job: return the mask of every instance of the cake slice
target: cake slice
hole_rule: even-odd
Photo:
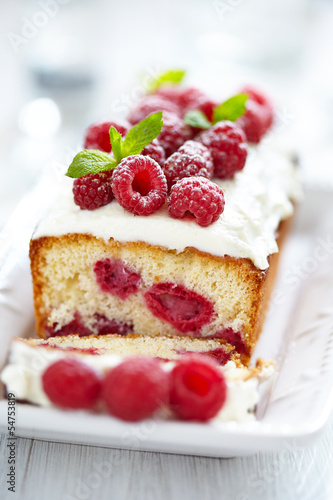
[[[81,337],[73,335],[67,337],[55,337],[46,341],[41,339],[23,339],[17,338],[12,341],[7,364],[1,374],[1,380],[5,385],[8,394],[14,394],[17,400],[47,407],[60,406],[49,399],[50,392],[46,386],[44,374],[60,361],[69,361],[74,367],[80,362],[80,377],[86,371],[86,379],[82,379],[80,393],[84,384],[90,385],[89,377],[106,380],[107,374],[128,360],[132,364],[154,358],[162,371],[168,374],[184,360],[188,363],[194,360],[199,368],[190,386],[193,391],[193,383],[203,376],[207,381],[207,367],[213,369],[217,375],[220,371],[226,393],[223,403],[214,418],[223,421],[245,421],[254,419],[255,407],[259,399],[258,384],[271,376],[274,371],[272,364],[259,362],[256,368],[248,369],[242,366],[237,359],[219,367],[215,360],[207,362],[208,347],[216,349],[216,341],[203,341],[199,339],[158,337],[154,339],[146,336],[128,336],[108,335],[101,337]],[[90,409],[100,412],[106,411],[105,406],[97,397]],[[173,418],[178,415],[165,408],[159,412],[160,418]],[[69,385],[68,380],[61,390],[61,397],[66,396],[66,391],[73,391],[73,381]],[[135,378],[131,393],[134,397],[142,382]],[[200,360],[205,371],[200,374]],[[52,382],[55,386],[59,382],[53,378]],[[71,408],[75,408],[70,401]],[[219,398],[218,392],[215,399]],[[82,407],[77,405],[77,410]],[[168,388],[171,382],[167,382]]]

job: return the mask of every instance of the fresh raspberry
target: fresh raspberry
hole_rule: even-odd
[[[214,314],[214,309],[212,303],[202,296],[193,291],[186,288],[182,285],[174,283],[165,282],[153,285],[144,295],[147,307],[155,316],[169,323],[182,333],[195,332],[199,332],[202,326],[210,322]]]
[[[84,144],[84,149],[96,149],[110,153],[112,149],[110,139],[109,130],[112,125],[122,136],[126,135],[130,127],[130,124],[122,124],[111,121],[107,122],[95,123],[88,128],[86,132]]]
[[[189,109],[194,109],[199,100],[207,97],[201,90],[191,87],[189,88],[176,85],[165,85],[158,88],[156,92],[157,95],[165,99],[174,103],[179,107],[183,114]]]
[[[175,218],[181,218],[189,216],[195,219],[198,224],[205,227],[217,221],[219,217],[223,212],[225,203],[222,189],[211,181],[203,177],[191,177],[184,178],[179,181],[172,187],[168,201],[170,215]]]
[[[176,104],[160,96],[156,95],[148,95],[141,99],[137,106],[133,108],[130,112],[128,117],[128,121],[132,124],[136,124],[153,113],[160,111],[167,112],[171,112],[177,115],[180,113],[179,108]]]
[[[255,144],[258,144],[267,131],[269,127],[268,123],[270,119],[270,111],[266,107],[259,104],[255,101],[249,99],[246,104],[246,110],[245,114],[240,117],[236,122],[239,127],[241,127],[245,134],[248,141]]]
[[[208,98],[203,97],[197,102],[193,108],[189,108],[187,111],[190,109],[197,109],[202,112],[203,112],[207,119],[211,122],[213,122],[213,118],[214,110],[218,105],[218,103]]]
[[[122,300],[124,300],[130,295],[138,291],[141,280],[141,276],[125,265],[122,260],[117,258],[111,259],[107,258],[96,262],[93,269],[96,277],[97,284],[99,284],[101,291],[116,295]]]
[[[108,319],[104,314],[94,313],[94,319],[95,321],[94,326],[97,330],[97,334],[100,335],[114,334],[121,335],[126,335],[133,332],[134,327],[132,322],[124,322],[113,319]]]
[[[60,328],[57,328],[59,323],[55,323],[50,326],[46,325],[45,330],[47,333],[47,338],[55,336],[66,336],[70,335],[89,336],[93,334],[93,333],[84,323],[79,312],[76,311],[74,315],[74,319],[70,322]]]
[[[164,166],[165,160],[165,152],[163,148],[160,144],[158,140],[159,139],[154,139],[151,143],[146,146],[141,153],[142,155],[147,156],[148,156],[154,160],[162,167]]]
[[[122,207],[136,215],[141,215],[146,216],[152,214],[162,206],[165,201],[167,193],[167,184],[165,176],[160,166],[152,159],[147,156],[137,155],[125,157],[116,168],[113,175],[112,189],[115,197]]]
[[[179,150],[172,154],[166,161],[164,167],[164,171],[168,184],[169,190],[179,180],[185,177],[200,176],[207,178],[211,178],[213,175],[213,164],[211,155],[208,149],[204,146],[198,143],[195,143],[199,145],[198,151],[201,148],[206,150],[204,156],[200,154],[182,152]],[[194,151],[194,147],[188,146],[185,150]],[[194,141],[188,141],[186,142],[194,143]]]
[[[169,388],[169,376],[161,367],[159,361],[153,358],[136,356],[138,357],[127,358],[120,364],[108,372],[105,378],[103,389],[103,398],[109,413],[123,420],[133,422],[152,417],[159,408],[167,403]]]
[[[74,180],[73,187],[74,201],[81,209],[94,210],[110,203],[114,197],[112,192],[111,181],[113,171],[106,171],[95,174],[89,174],[78,178]]]
[[[167,112],[163,112],[163,125],[162,130],[158,137],[158,139],[165,151],[166,157],[168,157],[173,153],[186,141],[192,138],[193,133],[190,127],[185,124],[183,120],[173,113]]]
[[[248,94],[249,98],[246,104],[246,111],[244,115],[237,120],[237,123],[244,131],[248,141],[254,143],[259,143],[262,138],[272,125],[274,118],[273,107],[269,99],[264,94],[249,86],[245,86],[241,91]]]
[[[273,106],[271,100],[264,94],[260,91],[248,85],[242,88],[240,92],[248,94],[250,100],[256,102],[260,105],[266,108],[266,118],[265,127],[267,131],[271,126],[274,120],[274,115]]]
[[[207,162],[211,162],[212,161],[212,157],[210,152],[209,149],[199,142],[194,140],[187,140],[178,150],[178,152],[183,154],[194,155],[199,155],[204,157]]]
[[[53,404],[66,408],[81,409],[93,408],[100,394],[101,388],[101,378],[97,372],[83,362],[73,358],[68,358],[59,360],[51,364],[44,372],[42,376],[42,383],[44,391]]]
[[[206,421],[216,416],[223,406],[225,402],[227,393],[227,387],[223,373],[216,362],[206,357],[194,354],[182,357],[171,372],[170,405],[177,416],[184,420],[189,420]]]
[[[242,129],[234,123],[227,121],[222,121],[198,135],[197,140],[206,146],[211,152],[214,164],[214,175],[219,178],[224,179],[229,179],[233,178],[236,172],[243,169],[246,161],[248,149],[245,135]]]

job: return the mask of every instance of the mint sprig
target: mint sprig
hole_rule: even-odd
[[[162,111],[152,114],[131,128],[124,139],[118,131],[112,126],[110,128],[110,139],[114,158],[102,151],[90,149],[79,152],[74,158],[68,169],[66,176],[73,178],[81,177],[85,175],[97,173],[114,169],[120,162],[124,158],[128,156],[140,154],[144,148],[154,140],[160,133],[163,125]]]
[[[186,114],[184,118],[185,123],[190,126],[197,128],[206,129],[211,127],[212,123],[208,120],[206,116],[202,111],[198,110],[191,110],[186,113]]]
[[[113,154],[117,162],[121,161],[122,157],[122,137],[120,133],[112,126],[111,125],[109,132],[110,138],[110,142],[111,142]]]
[[[146,146],[152,142],[160,133],[162,129],[163,124],[162,115],[162,111],[152,114],[131,128],[127,134],[121,146],[122,158],[131,155],[140,154],[144,148]]]
[[[238,94],[228,99],[215,108],[213,112],[213,121],[211,122],[208,120],[204,113],[199,110],[191,110],[187,112],[184,118],[184,121],[186,124],[196,128],[205,129],[209,128],[218,122],[224,120],[228,120],[234,122],[245,113],[246,109],[246,103],[248,98],[248,94]]]
[[[248,98],[248,94],[242,93],[243,94],[238,94],[228,99],[214,109],[213,118],[214,123],[217,123],[218,121],[227,120],[234,122],[245,113],[246,109],[246,103]]]
[[[168,84],[178,84],[182,82],[185,76],[186,72],[185,70],[175,69],[173,70],[169,70],[157,76],[152,82],[149,86],[148,89],[149,92],[153,92],[157,90],[161,85]]]
[[[67,171],[66,176],[73,178],[77,178],[89,174],[93,174],[114,169],[117,165],[117,161],[107,154],[102,152],[98,150],[88,149],[90,150],[84,150],[78,153],[74,158]]]

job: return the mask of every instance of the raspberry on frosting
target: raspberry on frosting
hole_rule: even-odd
[[[110,139],[109,130],[112,125],[122,136],[126,135],[130,127],[130,125],[126,123],[120,123],[112,121],[107,121],[93,124],[87,129],[84,142],[84,149],[97,149],[105,152],[110,153],[112,149]]]
[[[151,114],[160,111],[167,112],[171,112],[177,115],[180,113],[178,105],[171,101],[160,96],[156,95],[149,95],[142,98],[139,102],[130,112],[128,116],[128,119],[131,124],[136,124],[147,117]]]
[[[235,173],[243,169],[246,161],[248,149],[244,132],[238,125],[229,121],[222,121],[198,135],[196,139],[206,146],[210,151],[212,155],[214,164],[214,175],[219,178],[224,179],[230,179],[234,177]]]
[[[206,421],[216,416],[223,406],[225,402],[227,393],[227,386],[222,372],[217,363],[212,359],[202,356],[193,354],[182,357],[171,372],[170,381],[170,405],[174,412],[180,419],[189,420]]]
[[[184,115],[188,109],[197,109],[198,102],[207,98],[203,91],[194,87],[184,87],[176,85],[164,85],[159,87],[156,94],[167,100],[172,102],[178,106],[180,110],[182,115]]]
[[[182,285],[174,283],[158,283],[152,286],[145,294],[145,298],[146,304],[150,311],[157,317],[168,322],[177,329],[180,333],[199,333],[203,325],[208,324],[211,320],[214,314],[214,308],[211,302],[202,296],[193,291],[186,288]]]
[[[94,210],[110,203],[114,198],[111,185],[112,171],[106,171],[95,174],[89,174],[78,178],[74,180],[73,185],[74,202],[82,209],[87,210]]]
[[[120,364],[108,372],[105,378],[102,392],[104,401],[108,412],[112,415],[126,421],[139,421],[146,418],[152,417],[156,411],[167,403],[169,388],[169,376],[161,367],[159,361],[153,358],[136,356],[131,358],[126,359]]]
[[[42,376],[42,383],[44,391],[53,404],[66,408],[79,409],[88,409],[93,407],[96,403],[101,391],[101,378],[98,373],[86,364],[74,358],[65,358],[52,363],[44,372]]]
[[[158,139],[154,139],[151,143],[146,146],[141,153],[141,155],[148,156],[154,160],[162,167],[164,166],[165,160],[165,152],[163,148],[159,142]]]
[[[170,195],[168,201],[170,216],[177,218],[181,218],[189,216],[195,219],[198,224],[205,227],[217,221],[219,217],[223,212],[225,203],[222,189],[214,183],[203,177],[186,177],[177,182],[171,189]]]
[[[213,177],[213,164],[210,152],[205,146],[194,141],[187,141],[181,148],[170,156],[166,161],[164,167],[164,171],[168,184],[169,189],[179,180],[185,177],[198,176],[209,178]]]
[[[112,185],[113,194],[122,207],[136,215],[142,215],[146,216],[153,213],[164,204],[167,194],[167,184],[165,176],[160,166],[154,160],[147,156],[139,155],[134,155],[124,158],[114,171]]]
[[[166,157],[168,157],[173,153],[183,144],[188,140],[192,138],[193,134],[191,127],[185,124],[183,120],[173,113],[167,112],[163,112],[163,125],[162,130],[158,137],[158,139],[165,151]]]
[[[262,138],[272,125],[274,118],[273,107],[269,99],[262,93],[250,86],[245,86],[242,90],[243,93],[247,93],[249,97],[246,106],[246,113],[238,119],[237,123],[243,130],[248,141],[256,144],[259,143]]]

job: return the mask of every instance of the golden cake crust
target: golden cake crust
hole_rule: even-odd
[[[134,242],[122,243],[111,239],[107,242],[88,234],[67,234],[57,237],[42,237],[31,241],[30,254],[37,334],[42,338],[47,337],[45,327],[53,310],[55,297],[59,305],[67,300],[63,290],[55,291],[60,280],[67,280],[69,285],[69,293],[79,293],[80,284],[76,281],[77,275],[84,266],[91,267],[94,259],[103,257],[119,257],[138,266],[148,265],[149,271],[145,277],[148,285],[165,280],[169,269],[170,275],[179,276],[181,272],[187,274],[192,269],[196,270],[189,283],[185,281],[184,286],[193,287],[204,296],[216,295],[216,306],[227,327],[233,322],[233,314],[241,325],[242,338],[246,346],[246,352],[241,353],[242,362],[247,365],[262,327],[277,268],[279,253],[269,256],[269,268],[263,271],[255,267],[251,260],[227,256],[221,257],[208,254],[193,248],[187,248],[182,252],[151,245],[144,242]],[[141,311],[143,334],[175,335],[174,328],[166,328],[153,318],[146,318],[146,312]],[[288,231],[290,218],[280,223],[277,241],[280,248]],[[228,310],[228,297],[224,297],[232,287],[240,290],[238,297],[234,289],[230,307]],[[200,281],[203,273],[210,277],[210,288]],[[124,307],[122,303],[116,301],[111,307]],[[137,301],[132,307],[139,311],[141,305]],[[133,333],[141,333],[137,328]],[[145,262],[148,255],[149,263]],[[211,278],[216,276],[216,282]],[[226,342],[221,338],[221,344]]]

